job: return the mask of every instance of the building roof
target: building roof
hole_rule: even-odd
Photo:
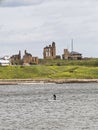
[[[72,50],[70,54],[73,55],[81,55],[83,54],[73,51]]]

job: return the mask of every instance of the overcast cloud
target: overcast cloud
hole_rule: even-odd
[[[0,4],[0,46],[1,44],[0,51],[0,55],[11,55],[19,52],[17,51],[27,49],[27,51],[31,53],[32,55],[42,57],[43,49],[43,47],[52,43],[52,41],[55,41],[57,46],[57,52],[58,54],[62,54],[64,48],[68,48],[69,50],[71,49],[70,44],[71,46],[71,39],[74,39],[74,51],[77,51],[83,54],[83,56],[96,57],[98,57],[98,25],[98,1],[96,0],[2,0]]]
[[[40,3],[44,2],[44,0],[1,0],[1,4],[0,5],[4,7],[11,7],[24,6],[33,5],[42,4]]]

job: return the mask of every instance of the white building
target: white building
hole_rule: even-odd
[[[10,61],[8,60],[0,59],[0,65],[2,66],[6,66],[10,65]]]

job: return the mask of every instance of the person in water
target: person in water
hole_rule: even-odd
[[[53,97],[55,101],[56,99],[56,95],[54,93]]]

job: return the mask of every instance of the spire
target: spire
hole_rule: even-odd
[[[19,57],[21,60],[21,51],[19,49]]]
[[[24,53],[27,54],[27,51],[25,49]]]
[[[73,38],[71,41],[71,51],[73,51]]]

